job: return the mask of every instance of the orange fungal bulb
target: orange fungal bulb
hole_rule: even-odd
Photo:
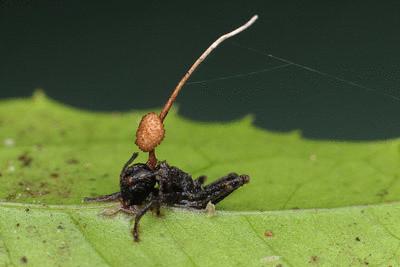
[[[152,112],[143,116],[136,133],[136,139],[135,144],[144,152],[149,152],[153,150],[160,144],[164,137],[165,133],[163,122],[157,114]]]

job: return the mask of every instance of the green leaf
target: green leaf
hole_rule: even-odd
[[[0,231],[0,266],[30,264],[34,266],[156,266],[285,266],[400,266],[400,227],[397,222],[400,215],[399,195],[400,191],[400,140],[374,142],[334,142],[304,140],[299,132],[285,133],[274,133],[255,128],[250,117],[230,123],[202,123],[189,121],[172,112],[166,120],[166,138],[157,151],[158,157],[196,176],[206,173],[211,181],[232,171],[249,174],[252,181],[217,205],[217,215],[209,218],[205,213],[163,208],[164,217],[160,218],[147,214],[141,222],[141,242],[133,243],[130,231],[132,224],[130,216],[120,214],[112,218],[100,214],[115,205],[96,205],[82,204],[82,197],[118,192],[118,174],[123,164],[135,149],[134,134],[140,118],[146,111],[119,113],[94,113],[78,110],[58,104],[37,92],[33,98],[0,101],[0,182]],[[141,153],[139,161],[146,161],[146,155]]]

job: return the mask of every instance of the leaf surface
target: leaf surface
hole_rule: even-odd
[[[135,245],[130,234],[131,218],[121,214],[114,217],[101,216],[102,211],[113,206],[82,204],[82,197],[118,192],[118,174],[123,164],[135,149],[134,132],[144,111],[121,113],[94,113],[78,110],[58,104],[37,92],[33,98],[1,101],[0,108],[0,176],[0,243],[0,266],[27,264],[34,266],[115,266],[128,265],[137,266],[280,266],[364,266],[399,266],[400,229],[396,220],[400,215],[399,193],[400,155],[400,140],[373,142],[335,142],[304,140],[299,132],[285,133],[272,133],[254,127],[250,116],[231,123],[202,123],[189,121],[171,112],[166,121],[166,138],[157,151],[158,157],[196,176],[206,174],[210,182],[232,171],[251,175],[251,182],[217,205],[217,215],[211,218],[200,212],[165,209],[163,218],[156,218],[150,214],[146,215],[141,223],[141,242]],[[146,155],[142,152],[138,161],[146,161]]]

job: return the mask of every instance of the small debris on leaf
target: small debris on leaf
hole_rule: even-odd
[[[23,264],[25,264],[29,261],[28,260],[26,256],[22,256],[24,257],[20,257],[22,258],[20,259]]]
[[[209,201],[206,206],[205,210],[206,210],[207,217],[212,217],[216,215],[216,210],[215,205],[210,202],[212,201]]]
[[[50,177],[55,179],[59,177],[59,174],[54,172],[55,173],[51,173],[50,176]]]
[[[77,164],[80,162],[76,159],[75,159],[71,158],[73,159],[69,159],[65,162],[68,164]]]
[[[310,259],[309,263],[317,263],[319,261],[319,257],[315,255],[314,255],[310,257]]]
[[[25,153],[21,155],[18,158],[18,159],[21,163],[23,167],[27,167],[30,166],[31,163],[33,159],[27,154],[29,153]]]
[[[273,232],[270,230],[268,230],[264,232],[264,236],[269,238],[273,237]]]
[[[16,144],[15,143],[14,139],[10,138],[5,138],[7,139],[4,139],[3,143],[5,147],[12,147]]]
[[[15,171],[15,166],[12,164],[10,164],[7,169],[7,172],[11,173]]]
[[[267,256],[262,258],[261,261],[263,263],[270,263],[280,260],[281,256],[271,255],[273,256]]]

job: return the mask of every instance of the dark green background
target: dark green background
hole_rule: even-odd
[[[277,66],[283,63],[265,56],[271,54],[365,86],[371,89],[362,88],[294,66],[287,67],[254,75],[187,85],[178,98],[181,114],[192,119],[204,121],[228,121],[251,113],[255,115],[255,124],[268,130],[285,131],[300,129],[307,138],[349,140],[386,139],[400,136],[400,2],[332,1],[209,1],[183,2],[157,1],[102,1],[89,2],[52,0],[54,1],[0,0],[0,98],[30,96],[35,88],[42,87],[49,96],[70,105],[93,110],[122,110],[160,107],[185,71],[201,53],[215,38],[241,24],[255,14],[261,16],[252,28],[218,48],[192,77],[191,82],[245,73]]]

